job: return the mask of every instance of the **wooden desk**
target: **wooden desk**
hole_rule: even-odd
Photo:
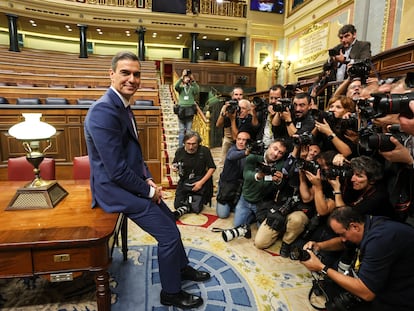
[[[109,214],[99,208],[91,209],[91,193],[89,187],[89,181],[63,181],[58,182],[70,193],[54,209],[21,210],[5,211],[6,207],[18,187],[20,187],[25,183],[19,182],[0,182],[0,278],[26,277],[42,275],[46,275],[51,281],[63,281],[68,280],[83,271],[91,271],[95,273],[97,305],[99,311],[107,311],[111,309],[108,268],[111,262],[113,245],[119,228],[123,228],[123,243],[124,261],[126,257],[126,218],[121,214]]]

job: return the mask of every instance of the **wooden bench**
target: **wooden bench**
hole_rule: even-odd
[[[93,99],[95,100],[101,97],[105,92],[107,88],[87,88],[83,89],[77,88],[58,88],[36,87],[0,86],[0,96],[6,98],[10,104],[16,104],[17,98],[39,98],[43,104],[47,98],[64,98],[68,100],[69,104],[76,104],[78,99]],[[148,89],[140,89],[134,94],[133,100],[152,100],[155,106],[159,106],[159,97],[158,90]]]
[[[80,66],[90,68],[99,68],[107,70],[111,64],[112,56],[102,55],[91,55],[86,58],[79,58],[79,54],[52,51],[29,49],[25,48],[20,51],[22,52],[15,52],[9,51],[7,46],[0,46],[0,59],[5,59],[14,58],[15,63],[36,64],[49,66],[52,65],[68,67],[78,67]],[[147,60],[141,62],[141,68],[148,70],[152,70],[156,71],[156,66],[155,61]]]
[[[108,87],[110,84],[110,80],[109,75],[104,77],[96,76],[63,75],[39,74],[29,73],[23,72],[19,73],[13,72],[2,72],[0,69],[0,84],[11,86],[18,86],[21,84],[43,87],[70,87],[68,88],[83,87],[91,88],[98,87]],[[157,79],[143,77],[141,80],[141,88],[158,89],[158,83]]]

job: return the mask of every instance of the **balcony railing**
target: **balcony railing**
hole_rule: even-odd
[[[186,10],[187,14],[199,14],[223,16],[232,17],[239,17],[246,18],[247,10],[247,0],[232,1],[228,1],[219,3],[215,0],[202,0],[196,1],[190,0],[186,0]],[[127,7],[128,8],[152,9],[152,0],[76,0],[76,2],[98,5],[107,6]]]

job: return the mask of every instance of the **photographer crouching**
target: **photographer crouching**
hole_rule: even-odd
[[[368,311],[390,311],[405,311],[414,310],[414,270],[412,266],[414,259],[414,228],[408,225],[393,221],[388,218],[380,216],[362,215],[350,206],[343,206],[335,209],[329,217],[328,224],[339,237],[327,241],[306,243],[303,248],[309,256],[300,256],[301,263],[311,271],[318,272],[333,281],[332,286],[340,285],[341,291],[337,296],[327,297],[326,310],[331,311],[339,310]],[[356,273],[355,277],[347,275],[325,265],[314,253],[321,250],[332,251],[344,249],[345,242],[356,244],[359,248],[359,254],[355,265]],[[329,293],[329,288],[325,291]]]

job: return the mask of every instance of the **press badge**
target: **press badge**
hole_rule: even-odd
[[[299,129],[301,128],[301,122],[297,122],[296,124],[296,128]]]
[[[272,175],[265,175],[264,177],[264,181],[272,181]]]
[[[187,95],[185,95],[184,98],[184,100],[189,100],[189,96]]]

